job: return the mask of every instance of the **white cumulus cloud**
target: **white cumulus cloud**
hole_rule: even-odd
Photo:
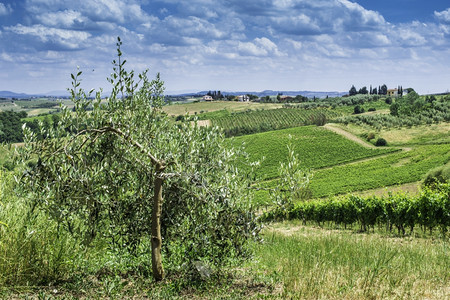
[[[17,26],[6,27],[6,31],[7,30],[16,34],[21,35],[26,35],[36,37],[40,40],[45,43],[50,43],[55,44],[67,49],[76,49],[80,47],[91,35],[90,33],[81,31],[69,30],[53,28],[46,27],[42,25],[25,26],[21,24],[15,25]]]
[[[244,56],[280,56],[282,55],[278,49],[277,45],[266,37],[256,38],[250,42],[239,42],[238,47],[239,53]]]
[[[79,11],[69,10],[63,10],[65,11],[50,12],[39,15],[36,17],[42,24],[53,27],[57,27],[70,28],[75,27],[77,23],[80,24],[86,22],[87,18],[82,15]]]
[[[446,24],[450,24],[450,8],[447,8],[449,9],[439,12],[435,11],[434,13],[435,17],[439,20],[439,22]]]
[[[13,10],[12,9],[10,5],[8,4],[5,5],[4,3],[0,2],[0,16],[4,15],[8,15],[8,14],[12,13]]]

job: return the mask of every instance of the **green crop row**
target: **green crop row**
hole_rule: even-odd
[[[333,166],[357,160],[398,151],[397,149],[386,148],[368,149],[337,134],[322,127],[312,126],[303,126],[301,127],[291,128],[287,129],[236,137],[231,140],[234,146],[239,147],[243,144],[245,150],[249,155],[251,161],[260,161],[260,166],[256,171],[257,178],[265,180],[272,179],[278,177],[278,169],[281,163],[287,163],[288,151],[286,146],[289,142],[292,143],[293,149],[300,159],[302,166],[307,169],[315,169]]]
[[[438,145],[430,145],[418,146],[409,151],[398,152],[364,161],[357,162],[313,171],[314,173],[310,183],[311,194],[313,198],[317,198],[329,196],[390,186],[419,181],[423,179],[427,172],[431,169],[444,165],[450,161],[450,144],[442,144]],[[262,205],[271,205],[268,190],[275,188],[278,184],[278,179],[258,183],[259,190],[256,192],[255,203]]]
[[[311,183],[311,189],[314,197],[320,197],[350,192],[355,191],[359,191],[400,184],[418,181],[422,179],[427,172],[431,169],[446,164],[450,159],[450,144],[443,144],[441,145],[432,145],[418,146],[409,151],[404,151],[367,161],[351,164],[339,166],[329,169],[317,170]]]
[[[332,198],[325,200],[319,200],[297,203],[288,214],[288,218],[306,221],[313,221],[320,225],[324,222],[332,222],[338,225],[348,226],[357,223],[361,226],[361,230],[365,231],[369,228],[377,225],[381,228],[384,227],[391,232],[394,226],[397,228],[399,233],[405,234],[405,230],[409,229],[412,233],[416,225],[431,231],[438,226],[442,233],[446,233],[450,224],[450,184],[442,184],[438,190],[425,189],[418,197],[411,197],[404,194],[390,195],[386,197],[376,197],[364,198],[353,195],[341,198]],[[277,216],[270,213],[265,214],[267,218],[277,218]]]
[[[231,113],[230,115],[211,115],[211,121],[213,125],[222,128],[227,136],[236,136],[255,133],[294,127],[312,124],[319,124],[323,125],[326,120],[340,116],[340,114],[330,109],[314,109],[308,110],[304,109],[284,108],[269,110],[248,111],[235,113]]]

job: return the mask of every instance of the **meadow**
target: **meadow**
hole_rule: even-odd
[[[438,124],[419,125],[410,127],[390,128],[385,128],[378,130],[366,125],[349,124],[345,125],[340,123],[332,125],[352,133],[358,136],[362,139],[366,139],[368,133],[372,133],[376,137],[381,137],[386,139],[391,146],[408,147],[416,145],[433,144],[440,144],[449,142],[450,123],[445,122]]]
[[[376,188],[403,184],[411,182],[420,181],[430,169],[446,164],[450,159],[450,144],[443,144],[441,145],[431,145],[419,146],[409,151],[405,151],[380,158],[348,165],[336,166],[335,168],[323,170],[317,170],[314,176],[314,180],[311,184],[311,188],[315,197],[321,197],[357,191],[362,191]]]

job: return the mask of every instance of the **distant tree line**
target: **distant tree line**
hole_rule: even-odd
[[[220,100],[225,98],[225,96],[220,92],[222,91],[208,91],[207,95],[211,96],[214,100]]]
[[[22,128],[22,123],[21,119],[27,117],[27,113],[23,111],[21,112],[8,111],[0,112],[0,143],[23,142],[23,136],[21,126]]]
[[[19,112],[9,111],[0,112],[0,143],[14,143],[23,142],[23,137],[22,126],[25,122],[29,128],[39,136],[41,135],[38,124],[39,122],[37,118],[31,121],[23,121],[22,119],[27,118],[27,113],[24,111]],[[60,116],[58,114],[46,115],[41,121],[43,122],[44,128],[50,128],[59,122]]]
[[[383,84],[383,85],[376,87],[373,88],[371,84],[369,90],[368,90],[366,86],[364,86],[358,90],[357,90],[355,86],[353,84],[349,91],[349,96],[353,96],[359,94],[381,95],[387,95],[388,89],[386,84]],[[402,86],[398,86],[397,90],[399,96],[403,96],[403,88]]]
[[[433,95],[429,96],[421,97],[413,90],[407,94],[407,96],[400,99],[394,103],[390,107],[390,114],[394,116],[411,116],[419,114],[424,111],[427,111],[432,109],[443,110],[448,112],[449,105],[442,105],[448,97],[442,98],[441,97],[441,101],[437,101],[437,98]]]
[[[260,101],[264,103],[301,103],[305,102],[314,101],[314,99],[310,99],[307,97],[301,95],[291,96],[284,96],[284,98],[282,93],[279,93],[276,97],[272,97],[268,96],[262,97]]]

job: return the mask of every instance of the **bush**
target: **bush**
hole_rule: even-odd
[[[310,118],[311,124],[313,124],[317,126],[324,126],[327,122],[327,118],[326,114],[322,113],[317,113],[319,114],[312,114]]]
[[[359,114],[364,113],[365,109],[364,111],[364,108],[359,105],[356,105],[354,108],[354,114]]]
[[[369,110],[367,111],[372,112],[376,111],[376,109],[372,107],[372,108],[367,109]]]
[[[429,171],[426,175],[424,180],[423,181],[422,185],[425,187],[435,188],[437,185],[450,182],[450,163],[447,164],[436,168]]]
[[[367,134],[367,140],[369,141],[375,138],[375,133],[371,132]]]
[[[387,97],[385,100],[385,103],[389,105],[392,104],[392,98],[391,97]]]
[[[387,141],[383,138],[378,138],[375,144],[377,146],[385,146],[387,145]]]
[[[299,219],[305,221],[315,221],[320,227],[326,222],[333,222],[337,225],[352,225],[358,222],[362,231],[367,231],[370,227],[374,228],[377,224],[385,227],[390,233],[395,225],[399,234],[405,234],[408,227],[412,233],[416,224],[432,230],[438,226],[444,237],[450,225],[450,219],[447,213],[449,208],[450,184],[438,184],[435,190],[425,188],[418,197],[411,197],[406,194],[401,193],[397,194],[390,194],[386,197],[376,197],[374,196],[367,198],[351,195],[339,198],[320,199],[309,201],[295,203],[290,211],[284,213],[287,219]]]

